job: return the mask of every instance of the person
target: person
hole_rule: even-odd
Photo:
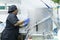
[[[6,26],[1,35],[1,40],[18,40],[18,37],[17,39],[19,32],[19,25],[23,24],[25,22],[20,20],[19,20],[16,15],[17,15],[18,11],[17,7],[15,6],[17,5],[11,5],[10,7],[9,5],[8,12],[9,14],[6,21]]]

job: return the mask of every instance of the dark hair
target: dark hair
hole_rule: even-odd
[[[16,5],[11,5],[10,7],[9,5],[8,12],[9,13],[11,13],[15,11],[16,9],[17,11],[17,9]]]

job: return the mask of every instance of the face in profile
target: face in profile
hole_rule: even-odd
[[[15,14],[17,15],[18,14],[18,10],[19,9],[15,10]]]

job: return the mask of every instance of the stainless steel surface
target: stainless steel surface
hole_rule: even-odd
[[[53,30],[52,31],[53,27],[52,19],[53,13],[52,12],[53,10],[52,9],[44,8],[39,8],[35,9],[29,10],[29,16],[30,20],[29,27],[26,29],[29,29],[27,33],[28,33],[27,36],[28,38],[28,34],[30,36],[33,34],[41,34],[45,35],[48,34],[49,36],[48,32],[49,33],[51,34]],[[36,25],[38,25],[38,31],[36,31]],[[36,22],[37,22],[37,23],[36,24]],[[37,36],[36,35],[36,37],[37,37]],[[36,40],[37,40],[37,39],[36,38]],[[42,38],[42,40],[43,40],[43,39]]]
[[[53,28],[52,19],[51,18],[53,15],[52,11],[54,11],[52,9],[48,9],[48,8],[37,8],[37,9],[34,9],[29,11],[29,17],[30,17],[30,24],[29,24],[29,27],[31,27],[31,29],[30,32],[34,33],[34,32],[36,32],[36,27],[34,28],[34,25],[38,24],[38,33],[43,33],[44,32],[46,33],[46,32],[49,32],[52,31],[52,28]],[[48,18],[50,16],[50,18]],[[45,20],[45,21],[44,21]],[[37,23],[36,22],[37,22]],[[40,22],[41,22],[41,23]],[[40,24],[39,24],[40,23]]]

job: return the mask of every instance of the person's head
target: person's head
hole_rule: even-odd
[[[16,15],[17,15],[18,11],[17,7],[15,6],[17,5],[11,5],[10,7],[9,5],[8,12],[8,13],[12,13]]]

